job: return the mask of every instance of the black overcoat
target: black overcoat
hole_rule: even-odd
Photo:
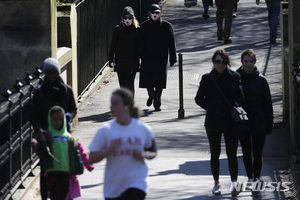
[[[265,77],[260,74],[257,68],[250,74],[246,74],[241,66],[237,71],[241,76],[242,87],[245,95],[245,102],[243,106],[244,109],[247,113],[249,120],[244,123],[240,124],[240,129],[244,131],[261,131],[267,134],[271,134],[273,127],[273,109],[271,95],[268,83]]]
[[[244,100],[244,95],[242,89],[240,77],[238,73],[231,70],[227,68],[221,75],[214,69],[209,73],[203,75],[195,98],[195,102],[206,111],[205,125],[206,129],[218,131],[231,130],[234,126],[238,127],[239,126],[235,123],[230,114],[230,108],[233,106],[238,106],[242,104]],[[229,106],[228,104],[213,81],[211,75],[213,76],[219,87],[225,95],[232,106]]]
[[[167,72],[168,54],[169,56],[170,64],[173,65],[177,61],[176,54],[175,39],[173,27],[170,23],[159,18],[156,22],[151,19],[149,19],[142,23],[139,33],[139,48],[141,60],[140,79],[139,86],[140,88],[155,87],[166,88]]]
[[[111,43],[108,57],[109,63],[114,62],[116,64],[114,68],[114,71],[118,72],[129,71],[135,71],[135,72],[139,71],[139,59],[137,51],[137,43],[138,31],[139,29],[132,25],[130,26],[126,26],[122,23],[116,27],[114,31]]]
[[[30,121],[33,128],[35,132],[41,129],[46,130],[48,129],[48,111],[54,106],[59,106],[63,108],[66,113],[70,113],[73,119],[77,113],[77,109],[72,88],[68,85],[64,83],[61,77],[59,77],[60,80],[58,85],[54,87],[45,80],[41,87],[37,88],[34,92],[30,116]]]

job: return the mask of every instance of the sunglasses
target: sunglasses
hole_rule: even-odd
[[[213,61],[216,63],[214,64],[221,64],[222,62],[223,65],[227,65],[227,61],[223,60],[224,61],[218,60]]]
[[[133,17],[131,16],[127,17],[123,17],[123,19],[133,19]]]

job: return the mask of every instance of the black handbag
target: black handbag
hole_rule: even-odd
[[[214,78],[212,75],[213,74],[210,74],[213,81],[226,101],[229,105],[231,107],[230,112],[230,113],[232,117],[235,122],[239,122],[240,123],[248,120],[247,114],[245,110],[241,107],[232,106],[227,98],[219,87]]]

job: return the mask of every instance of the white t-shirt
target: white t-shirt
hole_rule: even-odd
[[[139,161],[133,157],[133,151],[142,151],[146,148],[150,148],[152,146],[152,142],[154,135],[149,125],[146,124],[135,118],[131,118],[130,124],[126,125],[121,125],[114,119],[104,124],[97,132],[89,148],[90,152],[104,151],[109,148],[112,140],[117,139],[121,139],[121,146],[107,156],[107,161],[105,170],[104,187],[104,198],[115,198],[121,196],[122,193],[129,188],[137,188],[147,193],[148,179],[148,169],[144,161]]]

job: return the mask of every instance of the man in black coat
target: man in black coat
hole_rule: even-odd
[[[43,65],[43,70],[45,74],[45,79],[42,85],[37,88],[34,93],[32,101],[32,106],[30,116],[30,121],[34,131],[34,137],[31,141],[35,144],[37,143],[37,139],[41,136],[41,130],[48,130],[48,112],[53,106],[57,105],[61,107],[65,110],[66,116],[69,120],[68,124],[70,124],[72,120],[75,116],[77,112],[77,109],[72,88],[69,85],[65,84],[60,75],[61,72],[60,65],[57,59],[53,58],[46,58]],[[43,164],[43,160],[41,157],[40,162],[41,167],[40,184],[40,188],[41,192],[42,200],[47,200],[48,192],[47,180],[44,175],[45,171]]]
[[[140,79],[139,86],[141,88],[147,88],[148,94],[148,99],[146,105],[151,106],[153,102],[156,111],[160,111],[162,90],[166,88],[168,55],[169,55],[170,66],[172,66],[177,62],[174,31],[172,25],[168,22],[162,20],[160,16],[161,12],[159,5],[155,4],[152,4],[149,11],[149,19],[142,23],[140,28],[139,39],[139,51],[141,59]]]

